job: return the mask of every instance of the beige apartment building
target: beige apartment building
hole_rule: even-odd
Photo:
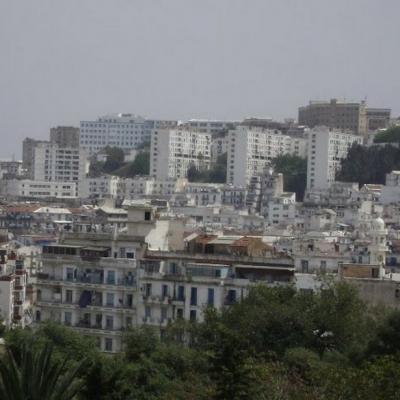
[[[336,99],[332,99],[329,101],[312,101],[306,106],[300,107],[298,111],[298,121],[300,125],[305,125],[311,128],[318,126],[324,126],[345,131],[351,131],[356,134],[364,136],[366,135],[368,130],[367,125],[367,110],[365,100],[358,103],[341,102]]]

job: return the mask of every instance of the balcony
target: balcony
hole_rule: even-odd
[[[118,335],[122,335],[124,328],[111,328],[103,327],[102,324],[98,323],[93,323],[93,324],[88,321],[80,321],[74,325],[71,324],[70,326],[75,329],[85,332],[85,333],[94,334]]]
[[[78,275],[72,278],[69,277],[64,279],[65,278],[44,273],[39,273],[37,277],[37,284],[46,285],[68,286],[87,287],[97,287],[107,289],[111,286],[116,287],[132,290],[136,290],[136,280],[133,276],[129,276],[117,279],[105,279],[100,275],[95,274],[87,275]]]

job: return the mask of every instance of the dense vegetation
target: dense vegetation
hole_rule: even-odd
[[[385,175],[393,170],[396,170],[400,169],[400,149],[391,145],[381,146],[372,146],[368,147],[356,144],[354,144],[350,149],[346,158],[341,163],[341,168],[336,177],[336,180],[348,182],[357,182],[361,185],[369,183],[374,184],[385,184]]]
[[[394,126],[384,131],[380,132],[375,136],[374,141],[376,143],[400,143],[400,126]]]
[[[209,169],[200,169],[193,165],[188,169],[187,176],[189,182],[216,183],[226,183],[227,163],[227,153],[224,153],[217,158],[217,162]]]
[[[150,155],[148,146],[141,146],[134,160],[130,162],[124,162],[124,153],[122,149],[115,147],[110,147],[108,146],[103,150],[107,157],[106,161],[98,161],[94,159],[90,162],[89,175],[91,177],[97,177],[103,174],[110,174],[122,177],[133,177],[137,175],[148,175],[150,168]]]
[[[307,159],[299,157],[295,155],[285,154],[286,155],[281,155],[272,160],[272,166],[275,172],[284,174],[284,190],[288,192],[296,192],[296,201],[301,201],[303,200],[307,182]]]
[[[7,353],[1,355],[0,374],[0,389],[7,386],[12,395],[12,386],[31,385],[33,377],[43,376],[41,383],[48,382],[51,389],[39,397],[5,397],[43,400],[64,398],[50,395],[67,381],[70,387],[80,389],[76,399],[136,399],[145,400],[168,399],[175,400],[216,399],[345,400],[387,400],[400,398],[400,311],[369,310],[358,297],[353,287],[343,283],[336,284],[326,283],[320,293],[298,292],[291,287],[269,288],[262,286],[254,288],[246,299],[220,312],[207,308],[204,323],[187,323],[179,321],[169,327],[162,341],[149,326],[127,332],[125,338],[126,349],[123,354],[112,356],[99,353],[92,341],[64,327],[53,324],[44,324],[37,330],[14,330],[6,333]],[[39,362],[29,362],[29,375],[23,354],[28,347],[33,360],[39,360],[44,349],[51,348],[49,362],[53,369],[62,371],[55,380],[46,374],[40,375],[39,370],[49,371]],[[14,369],[15,380],[9,381],[7,369]]]

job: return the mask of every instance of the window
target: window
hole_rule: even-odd
[[[320,265],[320,269],[321,273],[326,273],[326,270],[327,264],[325,260],[321,260]]]
[[[196,310],[190,310],[190,321],[194,321],[192,322],[196,321],[197,315],[197,314]]]
[[[164,284],[162,286],[162,297],[164,298],[168,297],[168,285]]]
[[[208,295],[207,302],[208,306],[209,306],[213,307],[214,305],[214,290],[213,288],[209,288],[208,291]]]
[[[146,320],[147,318],[151,318],[151,308],[150,306],[146,306],[145,309],[145,316]]]
[[[115,271],[108,271],[107,274],[107,283],[110,284],[115,284]]]
[[[145,296],[147,297],[151,296],[152,290],[152,284],[150,283],[146,283],[145,288]]]
[[[163,323],[166,319],[167,321],[167,309],[166,307],[162,307],[161,310],[161,320]]]
[[[183,309],[182,308],[178,308],[177,311],[177,318],[182,319],[183,319],[184,315]]]
[[[111,316],[106,316],[106,329],[108,329],[112,330],[114,327],[113,321],[113,317]]]
[[[66,278],[68,281],[72,281],[74,276],[73,269],[73,268],[68,267],[66,270]]]
[[[177,300],[180,301],[184,301],[185,299],[185,298],[184,294],[185,290],[184,286],[178,286],[178,293]]]
[[[65,312],[64,315],[64,321],[65,325],[70,326],[71,326],[72,322],[72,313],[70,312]]]
[[[111,351],[109,352],[113,351],[113,340],[110,338],[105,338],[105,351]]]
[[[306,260],[301,260],[301,265],[302,273],[308,273],[308,261]]]
[[[146,221],[150,221],[151,219],[151,212],[147,211],[146,211],[144,215],[145,222]]]
[[[114,306],[114,293],[107,293],[106,298],[106,305],[109,306]]]
[[[197,289],[196,287],[192,287],[191,290],[191,292],[190,305],[195,306],[197,305]]]
[[[234,304],[236,301],[236,290],[232,289],[230,289],[229,291],[228,289],[227,299],[227,303],[230,304]]]
[[[65,301],[67,303],[72,303],[73,299],[73,294],[72,290],[66,290],[66,294]]]

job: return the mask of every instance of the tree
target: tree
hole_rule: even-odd
[[[400,310],[392,310],[386,317],[378,328],[375,337],[371,342],[369,346],[368,353],[370,355],[400,355]]]
[[[390,145],[383,146],[372,146],[368,147],[356,144],[353,144],[348,153],[346,158],[341,161],[341,167],[336,177],[336,180],[347,182],[357,182],[361,185],[369,183],[376,184],[384,184],[386,175],[393,170],[400,168],[400,149]]]
[[[400,126],[394,126],[382,132],[379,132],[374,138],[374,142],[377,143],[400,143]]]
[[[302,158],[295,155],[287,154],[279,155],[279,156],[272,160],[272,166],[275,172],[283,174],[284,178],[284,190],[290,192],[295,192],[297,201],[302,201],[303,199],[307,181],[307,159]]]
[[[212,165],[210,169],[199,167],[199,168],[192,164],[189,168],[187,172],[187,177],[190,182],[218,183],[226,183],[227,159],[227,152],[218,157],[216,163]]]
[[[78,374],[82,370],[83,362],[72,368],[68,365],[68,359],[66,358],[59,362],[54,361],[52,346],[45,346],[38,350],[34,348],[23,345],[17,357],[9,348],[6,353],[0,360],[0,398],[10,400],[69,400],[74,398],[81,389],[83,385],[82,381],[78,379]]]

